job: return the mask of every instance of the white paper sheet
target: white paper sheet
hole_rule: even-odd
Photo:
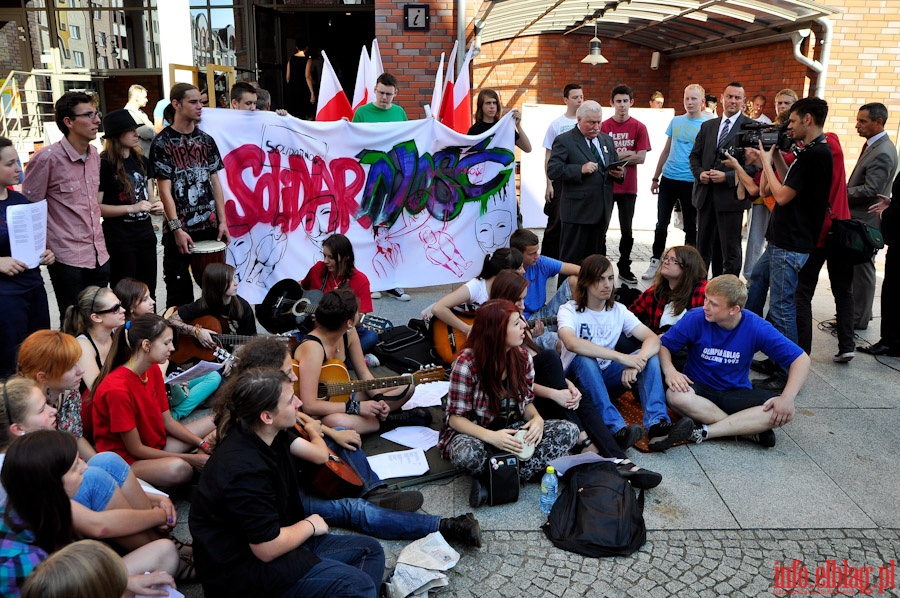
[[[381,437],[399,444],[412,448],[419,448],[426,451],[437,445],[439,437],[439,432],[430,428],[419,426],[402,426],[390,431],[383,433]]]
[[[47,207],[46,199],[32,204],[9,206],[6,212],[12,257],[26,264],[29,269],[40,266],[40,256],[46,249]]]
[[[205,361],[201,361],[186,371],[179,374],[174,374],[165,380],[165,384],[181,384],[186,383],[204,376],[214,371],[217,371],[223,368],[224,364]]]
[[[429,469],[423,449],[411,449],[411,450],[386,453],[368,457],[368,461],[371,468],[381,479],[416,476],[426,473]]]
[[[412,397],[402,406],[401,410],[409,410],[418,407],[441,406],[441,399],[449,392],[449,381],[438,381],[416,386]]]

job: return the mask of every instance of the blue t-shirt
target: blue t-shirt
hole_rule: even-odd
[[[706,321],[703,308],[694,308],[661,337],[662,344],[672,352],[687,349],[688,357],[683,373],[692,380],[721,391],[752,387],[749,378],[750,365],[756,352],[761,351],[778,364],[786,368],[802,354],[802,350],[774,328],[771,324],[748,310],[742,310],[741,320],[733,330],[727,330],[716,324]]]
[[[662,170],[662,175],[671,180],[694,182],[694,178],[690,168],[690,154],[701,126],[708,119],[701,117],[691,118],[684,114],[673,118],[666,131],[666,135],[671,138],[670,151]]]
[[[540,255],[534,265],[525,269],[525,277],[529,284],[524,302],[525,308],[525,318],[527,319],[535,312],[541,309],[546,302],[546,287],[548,279],[558,274],[561,270],[563,263],[558,260]]]

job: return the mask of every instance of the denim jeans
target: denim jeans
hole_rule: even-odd
[[[326,438],[325,441],[327,446],[352,467],[362,480],[363,484],[362,495],[366,494],[372,490],[379,487],[385,486],[385,484],[371,468],[364,452],[360,449],[354,451],[346,449],[340,446],[330,438]],[[341,430],[346,429],[338,427],[336,430]]]
[[[365,536],[353,535],[333,535],[330,534],[311,538],[302,545],[323,560],[313,567],[289,590],[283,594],[284,598],[374,598],[378,596],[384,571],[385,559],[383,549],[377,540]]]
[[[436,515],[429,515],[395,510],[379,507],[361,498],[349,498],[334,500],[329,500],[303,494],[301,498],[306,512],[319,514],[329,525],[355,531],[386,540],[413,540],[421,538],[439,529],[440,517]]]
[[[577,355],[567,369],[567,375],[576,377],[580,386],[595,404],[610,432],[614,434],[627,424],[612,402],[610,398],[618,396],[626,390],[621,381],[621,375],[626,367],[614,361],[605,369],[601,370],[595,358]],[[662,421],[670,421],[667,413],[665,394],[658,357],[654,355],[649,359],[645,368],[637,377],[637,385],[644,414],[643,424],[646,429]]]
[[[572,292],[568,281],[568,277],[563,276],[561,284],[552,298],[543,306],[538,310],[527,317],[526,319],[531,320],[541,318],[556,317],[560,306],[572,299]],[[548,325],[544,333],[534,339],[538,347],[542,349],[550,349],[555,351],[558,340],[557,327],[554,323],[554,325]]]
[[[795,297],[800,273],[810,254],[788,251],[769,244],[757,262],[752,275],[753,284],[749,288],[746,308],[761,316],[765,302],[767,289],[769,293],[769,312],[767,318],[777,330],[793,343],[798,344],[797,315]]]
[[[105,511],[116,489],[121,487],[125,482],[130,471],[129,465],[116,453],[108,452],[102,452],[97,454],[88,461],[88,466],[85,471],[81,485],[73,499],[80,504],[95,512]]]
[[[770,218],[771,212],[765,204],[753,204],[751,207],[749,229],[744,261],[743,273],[749,284],[752,279],[752,272],[762,252],[766,242],[765,236]]]

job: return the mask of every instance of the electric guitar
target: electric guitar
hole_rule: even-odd
[[[397,386],[423,384],[443,380],[445,375],[445,368],[438,366],[430,367],[411,374],[407,374],[370,380],[351,380],[345,363],[339,360],[327,360],[322,367],[317,388],[317,399],[335,402],[345,402],[349,400],[352,393],[360,390],[381,389]]]
[[[358,497],[361,493],[363,483],[360,477],[352,467],[332,450],[328,448],[329,455],[325,464],[310,467],[311,474],[310,479],[312,486],[325,497],[329,499],[335,499],[353,497]],[[304,422],[298,417],[295,424],[295,429],[305,440],[310,441],[310,436],[304,426]]]
[[[445,323],[436,317],[432,317],[430,323],[432,341],[436,355],[446,363],[452,363],[461,351],[466,339],[466,334]],[[471,325],[475,318],[475,312],[469,311],[462,311],[454,309],[452,313],[466,324]],[[538,322],[548,325],[557,325],[557,316],[550,316],[543,318],[537,318],[528,321],[529,328],[533,329]]]

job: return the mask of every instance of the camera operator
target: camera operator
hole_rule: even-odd
[[[695,180],[692,201],[698,212],[697,248],[708,268],[711,264],[714,277],[722,273],[739,275],[742,262],[741,235],[743,211],[749,208],[749,199],[739,200],[736,194],[737,179],[734,169],[722,163],[719,149],[731,147],[735,138],[745,123],[753,122],[741,112],[744,104],[744,89],[740,83],[732,82],[726,87],[722,97],[723,117],[707,120],[702,124],[690,156],[690,167]]]
[[[767,287],[771,291],[768,320],[793,343],[798,342],[795,296],[800,271],[817,245],[828,205],[833,169],[833,155],[822,131],[828,111],[828,104],[820,98],[810,97],[797,101],[791,108],[787,131],[795,142],[802,145],[796,152],[796,158],[789,171],[775,143],[767,151],[759,144],[764,174],[762,181],[763,194],[768,187],[776,202],[767,235],[768,246],[756,265],[752,276],[754,283],[750,288],[746,308],[762,316]],[[754,387],[777,391],[783,389],[788,376],[782,369]],[[780,182],[773,169],[777,169],[784,182]]]

